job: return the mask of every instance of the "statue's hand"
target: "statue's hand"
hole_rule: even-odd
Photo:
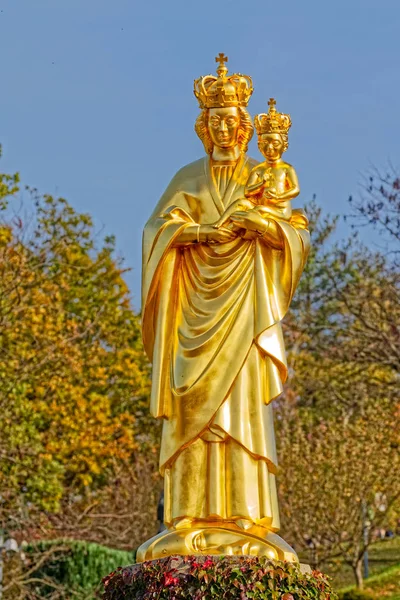
[[[242,211],[237,211],[231,215],[231,221],[245,230],[259,233],[265,231],[268,227],[268,221],[263,218],[258,212],[253,210],[248,212]]]
[[[229,222],[229,217],[225,217],[224,214],[218,221],[213,224],[213,227],[216,229],[218,229],[222,227],[228,220]]]
[[[201,225],[199,229],[199,241],[205,243],[212,244],[216,244],[228,242],[236,238],[238,233],[224,227],[217,229],[212,225]]]
[[[265,219],[255,210],[247,212],[238,211],[231,216],[231,220],[240,227],[244,229],[244,234],[241,236],[245,239],[253,239],[256,237],[261,237],[265,243],[274,248],[281,249],[282,247],[282,240],[279,228],[276,222],[272,219]]]

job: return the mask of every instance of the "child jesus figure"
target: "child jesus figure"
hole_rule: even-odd
[[[234,213],[238,211],[256,211],[264,218],[282,219],[290,221],[292,217],[291,200],[299,194],[300,190],[297,175],[294,168],[289,164],[282,160],[282,154],[288,149],[288,131],[291,125],[291,120],[289,115],[278,113],[275,108],[276,101],[271,98],[269,102],[269,113],[256,115],[255,124],[258,136],[258,146],[265,159],[252,170],[245,188],[245,198],[241,198],[231,204],[213,227],[219,228],[230,221],[235,221]]]

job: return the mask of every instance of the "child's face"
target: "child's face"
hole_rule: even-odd
[[[271,133],[269,134],[264,134],[260,137],[258,142],[258,146],[261,152],[268,162],[273,162],[279,160],[284,150],[284,141],[281,135],[277,133]]]

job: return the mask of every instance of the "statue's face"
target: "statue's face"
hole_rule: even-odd
[[[234,147],[237,143],[240,124],[240,117],[237,107],[227,107],[223,108],[213,108],[209,109],[208,124],[209,133],[213,143],[218,147],[225,148],[229,148]]]
[[[282,137],[279,133],[270,133],[268,134],[263,134],[259,140],[258,145],[261,152],[264,156],[269,162],[273,162],[279,159],[284,151],[284,141]]]

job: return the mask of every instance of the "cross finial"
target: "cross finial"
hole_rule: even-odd
[[[273,98],[270,98],[268,104],[270,113],[273,110],[275,110],[276,102],[277,101]]]
[[[226,74],[228,70],[225,63],[228,61],[228,57],[223,53],[219,53],[219,54],[215,59],[215,61],[220,64],[219,65],[217,69],[217,73],[221,76],[225,75]]]

